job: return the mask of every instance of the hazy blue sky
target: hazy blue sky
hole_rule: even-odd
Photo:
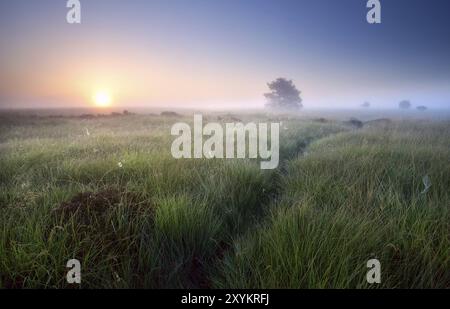
[[[366,100],[379,107],[395,107],[400,100],[409,99],[416,105],[424,104],[434,107],[450,107],[450,0],[382,0],[382,25],[371,25],[366,22],[366,0],[159,0],[82,0],[82,25],[70,25],[66,23],[66,0],[0,0],[0,106],[90,106],[92,95],[101,88],[111,93],[115,105],[223,107],[248,107],[263,106],[266,82],[281,76],[293,79],[301,91],[305,107],[356,107]]]

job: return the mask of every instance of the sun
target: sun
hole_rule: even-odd
[[[95,93],[93,98],[94,104],[98,107],[109,107],[111,104],[112,100],[111,96],[109,92],[105,90],[100,90]]]

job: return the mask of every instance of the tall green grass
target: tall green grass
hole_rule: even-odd
[[[351,287],[368,288],[365,278],[367,259],[378,257],[382,264],[382,287],[449,287],[449,281],[449,150],[450,123],[446,122],[397,122],[356,131],[336,120],[325,123],[297,119],[283,120],[280,145],[281,164],[276,171],[262,171],[255,160],[174,160],[170,154],[170,126],[181,119],[135,115],[126,117],[93,119],[49,118],[22,118],[4,122],[0,127],[0,286],[12,288],[57,288],[73,287],[66,282],[66,261],[76,257],[82,264],[82,288],[148,288],[281,287],[294,288]],[[57,210],[82,192],[103,195],[109,190],[116,192],[100,212],[84,211],[64,214]],[[423,175],[429,175],[433,184],[429,192],[421,195]],[[249,115],[245,120],[266,121],[265,115]]]
[[[450,172],[449,123],[424,124],[400,123],[391,128],[375,128],[341,134],[320,140],[309,147],[308,155],[290,162],[287,175],[283,180],[281,199],[273,205],[273,212],[255,233],[248,233],[236,241],[234,251],[227,256],[215,281],[217,287],[262,288],[442,288],[450,288],[450,196],[449,189]],[[382,281],[380,285],[370,286],[366,281],[366,262],[372,258],[380,259],[382,267]],[[422,193],[424,187],[422,180],[428,174],[433,184],[428,192]]]

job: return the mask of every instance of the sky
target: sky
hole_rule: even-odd
[[[267,83],[279,77],[291,78],[301,92],[305,108],[353,108],[368,100],[374,108],[396,108],[400,100],[408,99],[415,105],[426,105],[432,108],[450,108],[450,0],[382,0],[382,24],[369,24],[366,20],[366,0],[90,0],[81,0],[81,24],[67,24],[66,0],[0,0],[0,108],[88,107],[93,105],[94,97],[100,90],[111,98],[113,106],[210,108],[214,109],[263,107]]]

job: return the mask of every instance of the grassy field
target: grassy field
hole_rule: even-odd
[[[281,120],[280,165],[277,170],[261,170],[255,160],[176,160],[172,158],[170,128],[176,121],[192,122],[192,115],[179,116],[137,115],[91,118],[34,116],[5,113],[0,115],[0,288],[68,288],[66,262],[74,257],[82,263],[82,288],[450,288],[450,120],[394,119],[365,122],[361,129],[339,118],[270,116],[262,114],[239,115],[243,122]],[[366,262],[372,258],[380,259],[382,270],[381,285],[369,285],[366,281]],[[424,193],[423,179],[427,175],[432,186]],[[218,121],[218,116],[211,113],[204,117],[206,121]],[[226,114],[221,121],[227,122]]]

